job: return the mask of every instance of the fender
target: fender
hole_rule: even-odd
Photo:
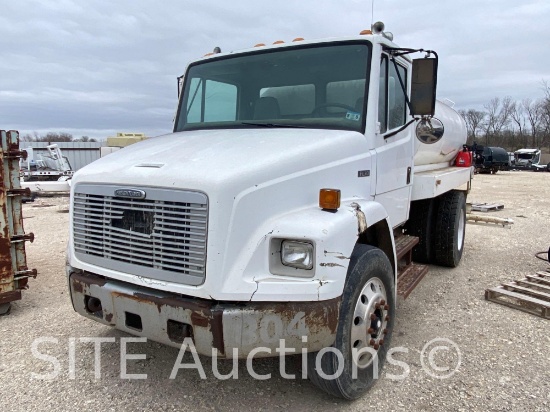
[[[280,301],[282,296],[287,301],[311,300],[311,294],[316,293],[316,300],[326,300],[338,297],[342,294],[347,274],[350,256],[357,243],[364,243],[362,234],[370,228],[382,223],[384,227],[390,227],[387,213],[380,203],[361,198],[349,198],[341,202],[343,206],[335,213],[322,210],[316,206],[281,215],[265,223],[256,233],[260,239],[243,273],[244,278],[253,279],[258,287],[251,297],[250,301]],[[280,260],[280,247],[282,240],[292,240],[308,242],[314,244],[314,267],[310,270],[297,269],[281,265]],[[266,254],[270,255],[269,268],[265,267]],[[389,238],[393,247],[393,237],[390,229]]]
[[[355,208],[358,224],[358,230],[360,234],[358,243],[369,244],[377,247],[384,251],[391,263],[394,271],[394,285],[397,286],[397,262],[395,248],[395,244],[392,227],[388,214],[384,207],[379,203],[374,201],[364,200],[362,201],[355,201],[350,205]],[[397,287],[395,287],[394,292],[396,298]]]

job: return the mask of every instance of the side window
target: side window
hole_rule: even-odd
[[[406,69],[398,64],[396,71],[395,64],[384,55],[381,61],[379,84],[378,122],[380,123],[380,132],[383,133],[387,131],[404,125],[406,121],[406,97],[400,82],[399,75],[405,86],[407,85]]]
[[[203,84],[202,79],[198,78],[192,78],[190,84],[190,98],[187,102],[187,122],[194,123],[201,122],[202,116],[202,104]]]
[[[401,86],[400,79],[406,87],[407,84],[406,71],[404,67],[397,65],[397,71],[394,63],[392,61],[389,65],[388,90],[389,100],[388,98],[389,114],[389,129],[393,129],[405,124],[406,118],[406,103],[405,94]]]
[[[387,72],[388,60],[386,56],[383,56],[381,61],[379,83],[379,89],[378,112],[378,121],[380,125],[380,132],[383,133],[387,131]]]
[[[205,100],[204,122],[227,121],[232,121],[236,120],[237,102],[237,88],[235,85],[209,80],[206,81]]]
[[[203,79],[193,78],[190,83],[190,97],[187,103],[187,123],[227,121],[234,121],[236,118],[237,104],[237,87],[231,84],[209,80],[204,81]]]

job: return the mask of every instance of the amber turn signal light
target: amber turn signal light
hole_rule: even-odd
[[[340,206],[340,190],[336,189],[325,189],[320,190],[319,200],[319,204],[320,208],[328,210],[337,210]]]

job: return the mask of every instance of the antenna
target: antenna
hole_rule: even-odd
[[[371,0],[371,27],[372,27],[374,20],[374,0]]]

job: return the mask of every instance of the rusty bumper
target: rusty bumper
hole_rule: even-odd
[[[76,312],[87,317],[126,332],[179,348],[185,338],[191,338],[199,354],[212,356],[212,350],[217,348],[218,356],[229,358],[237,357],[244,358],[255,348],[264,348],[254,356],[279,356],[275,349],[281,347],[282,339],[286,348],[293,348],[298,354],[304,348],[308,351],[317,351],[334,343],[338,320],[340,298],[324,301],[302,302],[219,302],[182,296],[108,279],[89,273],[69,272],[69,282],[73,306]]]

